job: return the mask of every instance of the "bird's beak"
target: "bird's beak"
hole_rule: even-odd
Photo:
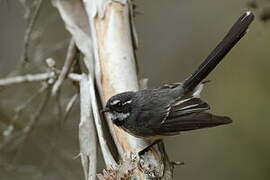
[[[105,108],[100,111],[100,112],[104,114],[104,113],[109,112],[109,108],[107,107],[105,107]]]

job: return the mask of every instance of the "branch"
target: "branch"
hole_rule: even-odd
[[[21,76],[12,77],[1,79],[0,80],[0,86],[8,86],[21,83],[34,82],[40,81],[44,81],[51,78],[55,77],[55,73],[53,72],[48,72],[50,73],[33,74],[29,74]]]
[[[35,99],[41,94],[48,88],[46,84],[44,83],[40,89],[24,102],[20,105],[15,108],[15,114],[12,119],[9,126],[3,133],[5,137],[7,137],[11,134],[13,129],[14,129],[14,125],[19,118],[21,114],[34,100]]]
[[[64,122],[68,119],[68,115],[69,115],[75,103],[78,98],[78,93],[76,93],[76,94],[72,96],[72,97],[69,101],[65,109],[64,117],[63,118],[63,122]]]
[[[91,95],[92,111],[94,115],[95,123],[98,134],[99,141],[104,158],[105,164],[115,166],[116,163],[110,151],[103,134],[102,126],[101,121],[99,115],[99,111],[97,106],[95,89],[94,88],[94,61],[93,63],[94,53],[92,47],[92,40],[90,34],[90,27],[88,21],[88,17],[83,5],[82,1],[70,0],[54,0],[53,2],[55,7],[58,9],[65,23],[67,28],[72,35],[75,42],[77,46],[80,50],[85,56],[84,61],[86,66],[89,73],[89,81],[91,82],[89,85],[90,92],[87,92]]]
[[[76,47],[75,43],[73,39],[71,39],[69,45],[67,52],[67,54],[64,65],[62,69],[58,78],[54,84],[52,88],[52,94],[53,96],[56,95],[62,84],[64,80],[67,76],[70,70],[72,65],[76,58],[76,53],[77,55],[78,51]]]
[[[30,38],[33,31],[33,28],[37,19],[43,0],[37,0],[36,2],[32,2],[36,4],[35,5],[32,15],[29,20],[26,29],[24,37],[24,44],[23,51],[20,62],[21,64],[22,65],[23,65],[29,61],[28,56],[28,49],[30,42]]]
[[[97,147],[96,133],[93,120],[94,121],[92,112],[90,111],[91,107],[91,98],[89,93],[89,89],[90,83],[86,75],[83,75],[81,80],[80,83],[80,100],[81,114],[81,118],[79,126],[79,133],[80,151],[80,155],[82,163],[84,173],[85,177],[86,180],[95,180],[96,175],[97,153]]]
[[[17,160],[16,159],[16,158],[20,152],[19,150],[21,149],[20,147],[22,147],[25,143],[28,138],[32,132],[35,126],[38,122],[41,116],[41,115],[49,101],[51,95],[50,90],[48,90],[46,95],[43,101],[38,108],[36,112],[31,118],[27,125],[23,128],[21,137],[22,136],[23,137],[22,141],[19,148],[14,156],[13,161]],[[49,88],[49,85],[47,85],[47,88]]]
[[[20,132],[16,134],[14,134],[14,130],[16,126],[16,123],[20,116],[23,111],[32,103],[35,98],[39,97],[39,95],[43,93],[48,87],[47,84],[42,84],[42,87],[34,94],[23,103],[17,107],[16,106],[15,113],[15,114],[12,119],[8,127],[4,130],[2,134],[4,138],[2,143],[0,145],[0,150],[7,146],[7,144],[8,144],[14,140],[19,138],[20,136],[21,138],[21,134],[24,134],[24,131]]]
[[[3,86],[8,86],[23,83],[36,82],[45,81],[52,78],[55,78],[57,74],[54,72],[49,72],[47,73],[33,74],[29,74],[21,76],[18,76],[6,78],[0,79],[0,87]],[[69,73],[71,74],[68,74],[68,78],[74,81],[80,81],[81,77],[81,75],[73,73]]]

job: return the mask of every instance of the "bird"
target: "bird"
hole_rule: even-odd
[[[178,83],[166,84],[161,87],[152,89],[146,89],[135,91],[129,91],[117,94],[111,97],[107,102],[105,108],[101,111],[107,114],[107,117],[117,126],[136,137],[149,138],[164,136],[171,136],[176,135],[182,132],[228,124],[232,122],[231,118],[224,116],[219,116],[208,112],[210,107],[207,103],[200,99],[200,94],[203,88],[204,80],[207,76],[246,33],[251,23],[254,19],[254,14],[248,10],[236,21],[222,40],[207,57],[194,73],[193,73],[183,81]]]

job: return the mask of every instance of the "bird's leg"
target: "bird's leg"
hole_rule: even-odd
[[[151,144],[139,152],[138,153],[139,157],[140,156],[144,155],[148,150],[149,152],[149,149],[153,146],[157,144],[160,145],[158,144],[162,143],[161,139],[159,139],[154,141],[151,143]]]

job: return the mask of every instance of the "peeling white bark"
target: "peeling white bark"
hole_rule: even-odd
[[[88,21],[88,17],[85,10],[84,6],[81,0],[52,0],[53,4],[58,10],[62,18],[65,23],[67,29],[72,35],[77,46],[84,55],[90,58],[93,56],[92,50],[92,44],[91,46],[92,41],[90,35],[90,27]]]
[[[92,32],[93,45],[95,52],[95,57],[97,61],[96,63],[100,64],[101,78],[101,82],[103,98],[103,102],[105,102],[112,96],[118,93],[129,91],[134,91],[138,90],[138,81],[136,71],[134,56],[129,18],[129,7],[126,0],[119,3],[111,1],[103,1],[104,4],[98,7],[102,7],[106,6],[106,8],[100,8],[104,11],[97,11],[98,8],[93,8],[95,5],[94,1],[89,1],[85,0],[86,4],[86,10],[89,16],[94,19],[89,19]],[[137,152],[147,145],[144,140],[137,138],[126,133],[118,128],[114,127],[116,132],[115,141],[119,142],[121,146],[117,148],[123,157],[124,155],[122,152],[130,153],[128,152]]]
[[[83,167],[83,170],[85,177],[86,180],[94,180],[96,179],[96,175],[97,153],[97,146],[96,133],[94,124],[94,120],[92,112],[89,110],[93,107],[91,107],[91,98],[89,92],[90,81],[88,79],[86,75],[82,75],[82,78],[80,82],[80,105],[81,113],[80,118],[81,116],[79,127],[79,133],[80,151],[80,155]]]
[[[92,47],[92,41],[90,31],[90,27],[88,23],[88,17],[85,11],[81,0],[54,0],[54,4],[58,9],[63,19],[66,24],[66,27],[72,35],[75,42],[77,46],[80,50],[85,56],[84,61],[89,73],[88,76],[88,94],[91,98],[91,107],[87,110],[93,112],[93,117],[98,135],[100,145],[105,162],[107,166],[116,166],[116,162],[112,156],[105,139],[103,133],[101,125],[101,121],[99,115],[99,111],[97,106],[95,89],[94,88],[94,57]],[[82,103],[81,106],[82,109]]]
[[[96,128],[100,145],[104,160],[106,165],[109,166],[116,167],[116,162],[113,157],[110,151],[106,140],[103,132],[101,120],[100,116],[100,112],[98,108],[96,97],[97,96],[95,91],[94,82],[94,78],[93,74],[89,74],[89,76],[88,81],[89,79],[89,84],[88,91],[90,91],[91,102],[92,108],[91,107],[92,111],[94,117],[95,123]]]

